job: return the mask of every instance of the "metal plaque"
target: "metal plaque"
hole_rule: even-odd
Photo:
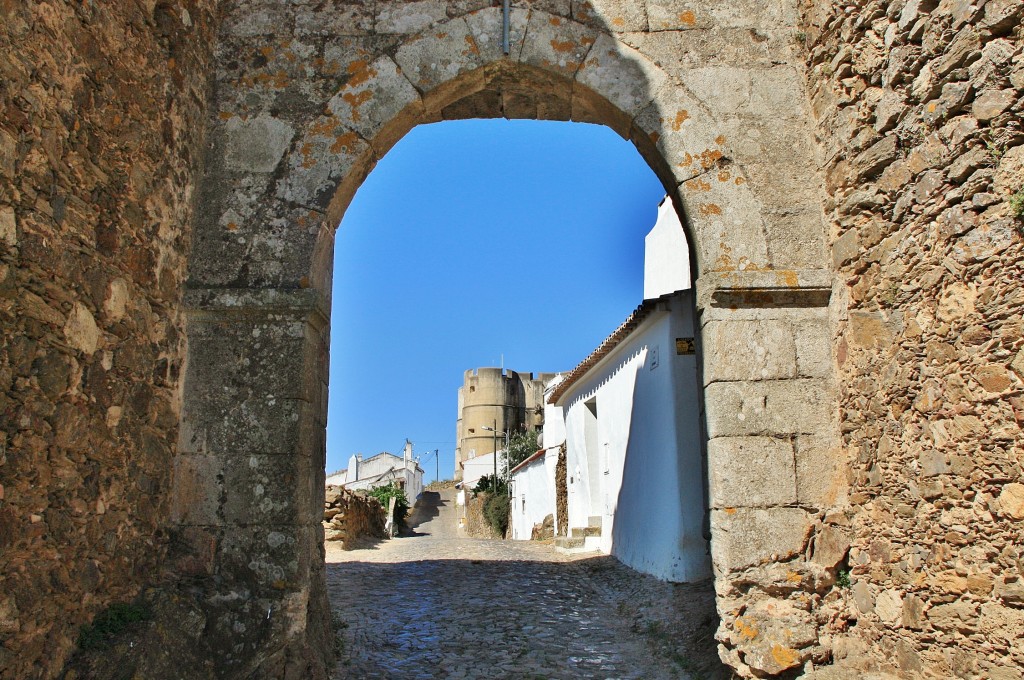
[[[695,354],[695,343],[694,338],[676,338],[676,349],[677,355],[691,355]]]

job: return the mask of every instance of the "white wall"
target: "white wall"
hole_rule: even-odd
[[[386,485],[393,481],[403,482],[406,496],[410,504],[415,504],[423,489],[423,471],[419,467],[417,461],[407,457],[400,457],[385,452],[369,459],[358,461],[356,456],[350,457],[344,486],[351,490],[367,489]]]
[[[554,448],[565,442],[565,429],[563,407],[547,402],[555,387],[564,380],[564,375],[560,374],[547,383],[545,388],[544,409],[544,420],[542,440],[541,445],[547,449]]]
[[[670,581],[694,581],[710,576],[710,561],[702,534],[704,511],[702,457],[696,355],[676,355],[675,338],[694,336],[690,294],[685,292],[665,303],[667,310],[653,312],[633,333],[569,390],[559,401],[565,408],[569,517],[569,527],[586,527],[591,514],[602,516],[601,548],[633,568]],[[596,399],[597,414],[595,451],[586,451],[587,400]]]
[[[464,461],[463,476],[463,489],[472,490],[476,485],[480,478],[485,475],[492,475],[494,472],[494,454],[489,453]],[[501,465],[501,459],[497,462]],[[499,467],[499,475],[502,473]]]
[[[651,299],[690,288],[691,284],[689,266],[688,246],[684,230],[670,198],[666,197],[659,206],[656,223],[645,239],[644,299]]]
[[[533,526],[542,522],[546,516],[555,514],[555,469],[558,457],[558,447],[555,447],[512,473],[511,500],[511,512],[512,538],[519,540],[531,540]]]

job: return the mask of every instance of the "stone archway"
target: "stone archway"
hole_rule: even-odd
[[[743,673],[774,674],[827,655],[815,603],[845,551],[832,547],[822,521],[844,492],[836,453],[828,306],[832,280],[824,254],[824,232],[799,69],[778,73],[771,53],[796,25],[796,17],[769,7],[725,11],[706,1],[678,12],[672,3],[648,3],[644,10],[614,0],[512,9],[510,55],[501,50],[501,9],[424,1],[363,4],[234,4],[224,18],[208,133],[207,173],[200,196],[187,291],[189,348],[173,513],[180,571],[200,576],[221,674],[283,676],[285,668],[322,668],[330,628],[320,551],[332,234],[354,192],[378,159],[415,124],[451,118],[503,116],[600,122],[633,141],[676,201],[693,245],[703,354],[714,557],[723,658]],[[719,52],[731,50],[737,65],[720,64]]]

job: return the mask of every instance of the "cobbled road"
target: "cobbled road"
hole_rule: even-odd
[[[342,657],[332,678],[454,678],[726,678],[716,656],[712,636],[715,625],[712,585],[669,585],[628,569],[608,556],[565,556],[544,543],[461,538],[457,535],[453,489],[428,494],[412,519],[409,535],[351,551],[327,548],[328,586],[335,618],[341,622]]]

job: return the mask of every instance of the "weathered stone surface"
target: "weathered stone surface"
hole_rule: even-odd
[[[546,70],[558,72],[567,77],[573,77],[587,56],[598,36],[597,32],[581,24],[542,12],[535,11],[530,14],[526,34],[532,37],[524,43],[520,58],[522,62]]]
[[[225,125],[225,132],[227,143],[225,158],[226,166],[231,170],[243,172],[269,173],[274,171],[294,137],[294,129],[286,122],[268,115],[263,115],[247,120],[237,117],[230,118]]]
[[[92,314],[87,307],[80,303],[75,303],[64,326],[64,335],[69,345],[88,355],[94,353],[98,347],[100,339],[100,331]]]
[[[1024,484],[1015,483],[1005,485],[999,495],[999,512],[1003,515],[1012,519],[1019,520],[1024,519]]]
[[[4,45],[0,118],[0,516],[0,676],[14,678],[60,678],[83,626],[114,603],[125,603],[162,578],[168,552],[166,528],[184,355],[184,322],[180,301],[204,139],[211,58],[217,27],[215,2],[180,3],[120,3],[87,5],[44,2],[9,4],[0,9],[0,40]],[[113,306],[104,307],[108,290],[118,291]]]
[[[830,196],[824,207],[832,224],[834,264],[845,285],[836,293],[846,301],[837,319],[841,438],[849,463],[849,510],[842,515],[851,543],[852,605],[825,606],[844,618],[850,609],[858,624],[832,647],[847,649],[863,670],[943,677],[996,677],[1022,657],[979,631],[980,611],[998,611],[991,573],[1018,569],[1019,555],[1008,527],[1019,520],[1001,512],[1003,493],[1011,512],[1017,512],[1013,486],[1023,481],[1005,455],[1022,444],[1013,406],[993,404],[1019,384],[1011,365],[1022,344],[1015,308],[1023,301],[1010,281],[1021,274],[1021,239],[993,199],[995,179],[1005,167],[1001,189],[1007,197],[1024,181],[1019,135],[1010,119],[1021,95],[1009,79],[1022,44],[1006,25],[1024,9],[1019,1],[992,5],[994,30],[985,28],[988,9],[978,3],[910,1],[898,4],[863,2],[842,9],[822,3],[804,13],[814,36],[807,67],[821,79],[811,90]],[[876,224],[885,224],[877,239],[854,252],[854,229],[859,241]],[[852,55],[874,52],[883,43],[882,61],[857,61]],[[888,148],[888,163],[870,150]]]
[[[715,127],[705,107],[697,100],[680,88],[667,88],[658,93],[658,98],[637,115],[634,124],[638,131],[648,136],[670,167],[676,183],[692,179],[712,169],[718,160],[726,155],[725,140],[720,130]]]
[[[998,116],[1010,107],[1018,97],[1018,93],[1013,90],[990,90],[980,93],[972,105],[972,115],[981,122],[986,122]]]
[[[403,43],[396,52],[395,59],[403,75],[411,81],[421,93],[426,93],[451,80],[480,66],[479,49],[465,20],[457,19],[446,22],[435,31],[422,33]]]
[[[704,334],[704,384],[721,381],[750,381],[797,378],[797,359],[795,333],[792,325],[781,320],[739,321],[713,321],[706,324]]]
[[[374,497],[350,491],[341,487],[327,486],[323,523],[325,534],[325,539],[346,550],[350,550],[359,546],[364,540],[385,537],[385,527],[386,511]]]
[[[786,561],[803,552],[812,529],[811,516],[801,508],[726,508],[713,510],[711,514],[712,533],[716,537],[712,541],[712,556],[717,573],[722,574],[752,566],[768,561]]]
[[[796,475],[793,449],[790,442],[767,437],[724,437],[712,439],[708,442],[711,502],[712,508],[741,507],[767,507],[792,504],[797,502]]]
[[[574,102],[574,120],[613,123],[615,118],[621,117],[621,123],[617,126],[623,136],[628,136],[633,119],[652,101],[668,78],[664,72],[640,53],[606,34],[600,34],[576,73],[576,81],[599,93],[615,107],[612,111],[602,112],[596,103],[583,98]]]
[[[481,59],[485,63],[490,63],[503,57],[502,46],[502,10],[496,7],[473,12],[465,17]],[[509,18],[509,57],[518,61],[523,48],[529,14],[525,9],[512,7]]]
[[[770,269],[764,223],[756,213],[759,202],[749,187],[747,178],[734,166],[714,170],[723,153],[719,149],[710,149],[709,154],[699,160],[700,166],[709,165],[708,171],[681,183],[679,190],[684,208],[698,238],[698,268],[701,274],[710,271],[740,271]],[[743,235],[734,241],[730,235]]]
[[[715,383],[708,385],[705,391],[707,403],[715,408],[708,408],[708,428],[710,438],[768,434],[766,435],[825,432],[829,422],[827,406],[829,399],[828,387],[821,381],[814,379],[772,381]]]
[[[759,675],[777,675],[800,665],[809,659],[811,655],[807,648],[817,642],[816,627],[811,615],[788,602],[769,602],[760,603],[745,613],[733,623],[739,636],[750,638],[743,661]]]
[[[14,208],[10,206],[0,207],[0,241],[8,246],[13,246],[17,244],[17,223]]]
[[[402,75],[394,61],[388,57],[381,57],[371,63],[356,62],[348,67],[351,77],[344,88],[328,102],[327,107],[343,125],[359,134],[363,139],[371,140],[406,108],[419,100],[418,93],[411,83]]]
[[[632,31],[647,31],[647,13],[644,3],[634,2],[627,0],[572,0],[572,15],[575,20],[609,31],[617,32]]]
[[[848,533],[834,526],[827,526],[815,534],[812,555],[812,561],[826,568],[835,568],[847,555],[850,545]]]
[[[446,11],[444,3],[433,0],[416,0],[411,2],[381,3],[378,7],[377,14],[374,25],[376,32],[384,34],[396,33],[405,34],[417,33],[430,26],[446,19]]]

